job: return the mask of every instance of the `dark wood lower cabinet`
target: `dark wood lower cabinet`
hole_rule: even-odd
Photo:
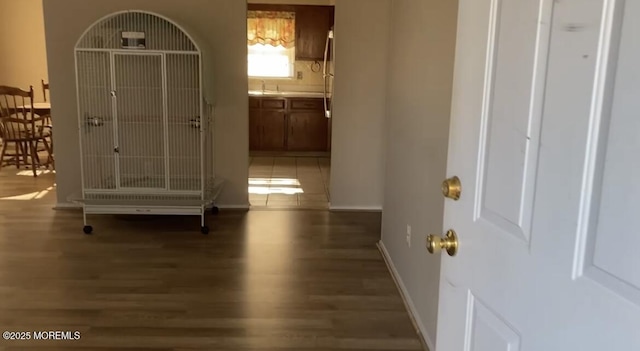
[[[250,97],[249,129],[250,151],[329,151],[329,121],[324,115],[323,99],[311,98],[264,98]]]
[[[306,111],[304,112],[290,112],[288,122],[287,150],[292,151],[323,151],[327,149],[328,131],[328,121],[325,117],[323,111],[319,112],[315,111]]]
[[[280,151],[285,150],[285,133],[286,117],[285,112],[281,111],[257,110],[250,110],[249,119],[250,133],[249,137],[250,145],[250,150],[275,151]]]
[[[263,110],[261,113],[261,118],[263,126],[263,132],[261,148],[262,150],[271,151],[279,151],[285,149],[285,129],[286,117],[285,112]]]
[[[261,137],[263,130],[260,117],[261,114],[259,109],[249,109],[249,138],[250,150],[260,150],[262,146],[261,143]]]

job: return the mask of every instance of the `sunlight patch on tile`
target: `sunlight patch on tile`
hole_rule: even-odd
[[[304,192],[302,188],[282,187],[269,187],[249,186],[249,194],[279,194],[292,195],[299,194]]]
[[[304,193],[299,180],[291,178],[249,178],[249,194],[279,194],[292,195]]]
[[[274,186],[272,185],[281,186],[300,186],[300,182],[298,179],[288,178],[249,178],[249,185],[266,186]]]

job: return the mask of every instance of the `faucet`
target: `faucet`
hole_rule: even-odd
[[[263,80],[261,80],[261,85],[262,93],[266,92],[265,91],[265,81]]]

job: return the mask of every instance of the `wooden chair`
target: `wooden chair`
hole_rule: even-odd
[[[49,87],[49,83],[45,83],[43,79],[41,79],[42,88],[43,92],[44,101],[47,102],[47,98],[48,92],[50,89]]]
[[[37,176],[37,167],[44,165],[48,167],[54,165],[51,141],[50,116],[46,115],[42,116],[35,115],[33,109],[33,87],[28,91],[24,91],[18,88],[4,86],[0,86],[0,137],[3,141],[2,148],[0,152],[0,169],[4,163],[10,143],[14,145],[14,154],[16,167],[20,168],[22,161],[26,164],[30,163],[34,176]],[[38,154],[40,142],[44,145],[41,151],[47,151],[47,163],[41,163]]]
[[[46,82],[42,79],[41,78],[41,83],[43,94],[44,102],[48,102],[48,97],[50,93],[50,87],[49,83],[44,83]],[[49,128],[50,134],[52,131],[52,125],[50,124],[46,127]],[[53,152],[53,144],[51,141],[50,146],[51,152]],[[38,148],[38,151],[43,151],[42,149]],[[50,121],[50,116],[48,116]],[[49,139],[51,140],[51,136]]]

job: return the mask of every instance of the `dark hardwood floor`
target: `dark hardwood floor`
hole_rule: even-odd
[[[223,211],[216,217],[211,217],[212,233],[204,237],[199,231],[199,219],[195,217],[148,217],[94,216],[89,218],[95,233],[90,236],[82,234],[82,213],[74,210],[52,211],[55,200],[54,174],[45,174],[35,179],[27,175],[17,175],[14,168],[0,170],[0,331],[31,332],[31,340],[0,340],[0,350],[247,350],[421,350],[421,345],[400,297],[376,245],[379,236],[380,218],[378,214],[331,213],[323,211]],[[33,340],[33,331],[80,331],[80,340]]]

